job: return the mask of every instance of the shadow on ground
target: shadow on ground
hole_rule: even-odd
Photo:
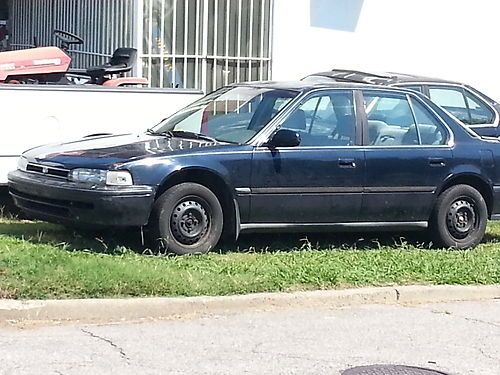
[[[0,207],[8,205],[2,212],[6,220],[0,223],[0,234],[26,241],[33,244],[39,244],[56,245],[68,251],[89,251],[97,253],[121,254],[126,248],[138,253],[153,254],[144,243],[147,238],[147,233],[142,233],[139,228],[91,230],[74,229],[48,223],[11,219],[17,214],[4,194],[0,194]],[[385,247],[393,247],[406,248],[410,247],[427,248],[432,247],[425,232],[403,232],[395,233],[365,232],[363,233],[293,233],[279,234],[275,233],[259,234],[242,234],[236,243],[230,241],[222,244],[216,251],[221,253],[242,252],[286,252],[300,250],[322,249],[349,250],[355,249],[368,251]],[[485,237],[484,242],[500,242],[500,235],[490,231]]]
[[[0,186],[0,214],[3,216],[17,216],[19,212],[18,211],[13,202],[11,197],[10,196],[6,187],[2,186]]]
[[[383,246],[407,246],[430,247],[424,241],[422,233],[382,233],[299,233],[277,234],[242,234],[236,243],[230,241],[222,244],[216,251],[221,253],[242,252],[284,252],[300,250],[325,249],[356,249],[365,250],[378,249]],[[46,223],[21,220],[7,220],[0,223],[0,234],[26,241],[33,244],[41,244],[56,245],[69,251],[90,251],[98,253],[122,253],[125,248],[138,253],[153,254],[143,243],[143,235],[140,229],[133,228],[129,229],[82,230]]]
[[[140,230],[80,230],[52,224],[22,220],[7,220],[0,223],[0,234],[5,235],[34,244],[43,244],[57,246],[69,251],[91,251],[97,253],[122,253],[124,249],[130,249],[137,252],[142,252],[146,249],[141,245],[141,237]]]

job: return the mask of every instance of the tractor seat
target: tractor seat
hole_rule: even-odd
[[[101,78],[107,75],[115,75],[131,71],[136,61],[137,54],[137,50],[134,48],[117,48],[110,59],[107,63],[98,66],[90,67],[86,70],[86,73],[93,78]]]

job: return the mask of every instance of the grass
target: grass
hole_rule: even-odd
[[[224,295],[271,291],[285,291],[410,284],[500,284],[500,223],[491,223],[484,243],[474,250],[466,251],[433,250],[418,242],[418,237],[362,235],[314,235],[307,238],[303,235],[262,235],[244,236],[236,245],[205,256],[177,257],[153,256],[141,246],[140,233],[121,232],[105,233],[98,236],[82,235],[55,225],[4,218],[0,220],[0,298],[25,299],[154,296]]]

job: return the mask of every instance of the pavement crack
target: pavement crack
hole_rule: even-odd
[[[119,352],[120,356],[124,359],[129,363],[130,359],[126,354],[124,351],[124,349],[120,347],[116,344],[110,339],[100,336],[94,333],[89,330],[86,330],[82,328],[81,331],[89,336],[99,340],[107,343],[112,347]]]
[[[319,358],[315,358],[305,355],[296,354],[279,352],[274,351],[260,350],[260,348],[264,343],[262,342],[255,345],[250,351],[250,353],[258,355],[268,355],[270,354],[288,359],[317,362],[330,363],[331,361],[324,359]]]
[[[396,295],[396,301],[399,301],[400,299],[400,295],[401,295],[400,291],[396,288],[394,288]]]
[[[480,319],[465,317],[460,316],[452,314],[455,316],[461,317],[462,318],[468,321],[470,321],[475,322],[492,326],[498,328],[500,328],[500,324],[492,322],[486,321]]]
[[[487,358],[491,360],[497,361],[498,359],[487,353],[481,348],[479,348],[481,347],[477,348],[480,353],[486,358]]]
[[[431,310],[432,313],[446,315],[457,318],[472,322],[483,324],[491,326],[498,328],[500,328],[500,324],[493,322],[483,320],[475,318],[467,317],[463,316],[447,311]]]

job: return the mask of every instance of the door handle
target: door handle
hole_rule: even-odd
[[[338,161],[338,163],[339,167],[344,168],[356,168],[356,163],[355,159],[348,159],[340,158]]]
[[[442,158],[437,158],[431,157],[428,159],[430,167],[442,167],[446,166],[445,160]]]

